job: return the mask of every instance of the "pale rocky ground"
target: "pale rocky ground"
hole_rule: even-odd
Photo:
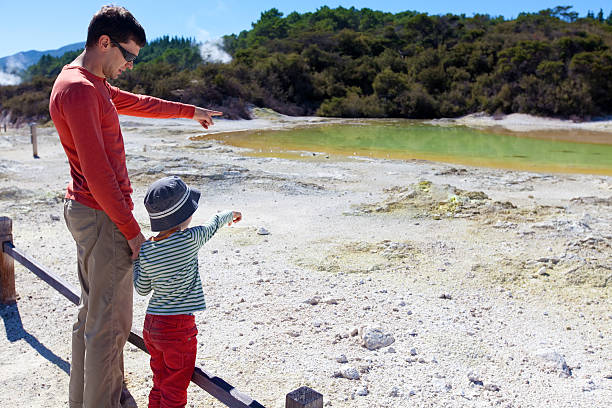
[[[134,188],[135,214],[147,233],[148,223],[142,200],[148,184],[161,176],[177,174],[204,193],[193,222],[202,222],[219,209],[242,210],[244,221],[221,230],[200,252],[200,265],[209,310],[196,315],[199,332],[198,365],[233,385],[267,407],[284,407],[285,394],[305,384],[323,394],[326,407],[612,407],[612,176],[531,173],[467,167],[421,161],[393,161],[317,156],[301,160],[250,157],[238,149],[211,141],[190,141],[187,136],[205,133],[190,121],[159,121],[122,118],[129,167]],[[20,265],[16,265],[17,308],[3,307],[0,336],[0,407],[66,407],[71,327],[77,308]],[[13,218],[14,244],[73,285],[77,286],[74,244],[63,222],[61,201],[70,170],[53,128],[39,129],[39,159],[33,159],[26,128],[0,134],[0,215]],[[147,355],[129,344],[124,355],[129,387],[140,407],[145,407],[151,380]],[[293,125],[322,120],[269,118],[240,122],[219,121],[214,131]],[[195,385],[190,386],[188,407],[223,406]],[[361,345],[368,333],[379,333],[388,345],[373,351]],[[141,328],[147,299],[135,295],[134,326]],[[258,235],[262,226],[271,234]]]

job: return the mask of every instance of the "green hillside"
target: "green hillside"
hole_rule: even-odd
[[[603,10],[580,17],[567,6],[528,14],[524,13],[512,20],[484,15],[427,15],[413,10],[395,14],[370,10],[323,7],[312,13],[282,15],[276,8],[264,12],[250,30],[223,37],[224,48],[232,57],[232,63],[203,62],[196,42],[190,39],[163,37],[143,47],[135,68],[111,83],[126,90],[221,109],[231,118],[248,117],[248,106],[253,105],[270,108],[289,115],[428,118],[451,117],[482,111],[493,113],[526,113],[545,116],[587,118],[612,114],[612,12],[606,17]],[[0,87],[0,108],[13,111],[13,118],[23,116],[49,119],[45,107],[53,80],[63,65],[76,55],[71,54],[58,58],[46,57],[28,70],[27,82],[17,86]]]

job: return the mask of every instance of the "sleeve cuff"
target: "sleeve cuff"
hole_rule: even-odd
[[[135,218],[132,217],[132,218],[129,223],[121,225],[117,225],[119,229],[126,238],[128,240],[135,238],[141,231],[140,225],[138,223]]]

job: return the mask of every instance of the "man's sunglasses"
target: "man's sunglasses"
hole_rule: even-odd
[[[112,39],[110,39],[111,43],[112,44],[118,47],[127,63],[128,62],[134,62],[137,57],[138,56],[128,51],[124,48],[116,41]]]

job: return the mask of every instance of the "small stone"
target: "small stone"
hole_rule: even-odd
[[[341,364],[348,363],[348,359],[347,359],[346,355],[342,354],[337,357],[336,356],[336,361]]]
[[[257,234],[260,235],[269,235],[270,233],[266,228],[262,227],[261,227],[257,229]]]
[[[367,396],[369,392],[367,386],[364,386],[357,389],[356,394],[359,396]]]
[[[550,365],[560,370],[562,375],[569,378],[572,374],[572,370],[567,364],[565,358],[560,354],[554,350],[543,349],[536,352],[537,356],[545,361]]]
[[[450,294],[446,293],[442,293],[439,297],[441,299],[448,299],[448,300],[452,299],[452,296]]]
[[[486,384],[484,387],[485,389],[489,391],[493,391],[495,392],[500,390],[500,387],[494,384]]]
[[[370,350],[376,350],[390,345],[395,342],[395,340],[392,334],[383,332],[382,328],[364,328],[361,334],[362,342],[362,346]]]
[[[482,380],[481,380],[479,375],[473,372],[469,372],[468,375],[468,380],[474,384],[482,386],[483,384]]]
[[[389,350],[388,348],[387,353],[396,353],[396,351],[393,347],[389,347]]]
[[[416,356],[417,354],[417,352],[415,348],[412,348],[410,351],[410,355],[412,356]]]
[[[353,337],[357,336],[359,332],[358,328],[354,328],[352,331],[351,329],[350,336]]]
[[[394,386],[389,393],[389,397],[400,397],[400,391],[398,387],[396,386]]]
[[[340,372],[342,377],[351,380],[358,380],[360,377],[360,375],[356,368],[352,367],[348,367]]]
[[[57,215],[52,214],[50,217],[52,221],[60,221],[60,217]]]

